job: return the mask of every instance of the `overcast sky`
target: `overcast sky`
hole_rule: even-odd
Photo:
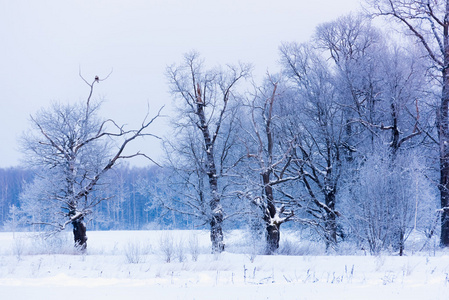
[[[20,163],[19,138],[24,131],[30,128],[29,117],[42,107],[48,107],[52,101],[73,102],[85,99],[89,91],[87,86],[78,76],[80,68],[85,78],[93,80],[96,74],[103,78],[113,69],[112,75],[97,86],[95,97],[104,99],[101,116],[115,119],[118,123],[138,126],[145,115],[148,102],[154,114],[163,104],[170,106],[167,83],[164,73],[167,65],[181,61],[184,53],[195,50],[211,65],[242,62],[253,63],[256,76],[263,74],[268,70],[273,73],[277,71],[278,49],[281,43],[290,41],[305,42],[311,37],[317,24],[333,20],[342,15],[360,10],[359,0],[159,0],[92,0],[84,1],[38,0],[0,0],[0,135],[0,167],[16,166]],[[157,159],[161,154],[157,143],[151,139],[134,146]],[[163,135],[166,130],[161,122],[152,128],[153,133]]]

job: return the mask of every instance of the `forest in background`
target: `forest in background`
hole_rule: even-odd
[[[97,208],[95,212],[95,217],[88,221],[88,225],[91,230],[129,230],[152,229],[166,228],[175,229],[192,229],[191,221],[188,217],[171,213],[164,212],[162,208],[152,203],[151,198],[146,194],[139,193],[143,188],[139,185],[143,182],[150,184],[155,181],[155,176],[162,171],[155,167],[141,168],[124,166],[114,170],[110,177],[111,178],[111,184],[107,191],[102,191],[109,200],[101,203]],[[4,231],[22,230],[29,231],[42,229],[37,226],[35,228],[22,219],[24,216],[19,213],[20,203],[20,195],[26,185],[33,181],[33,172],[18,167],[14,168],[0,169],[0,227]]]

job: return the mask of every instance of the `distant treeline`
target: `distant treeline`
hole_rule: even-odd
[[[0,168],[0,229],[5,223],[9,218],[9,213],[12,206],[20,207],[19,196],[21,192],[24,185],[32,180],[34,174],[29,170],[17,167],[4,169]]]
[[[176,214],[172,211],[166,211],[152,199],[150,190],[154,188],[154,183],[159,175],[163,170],[156,167],[135,167],[121,166],[109,174],[105,188],[100,188],[95,192],[97,196],[107,197],[108,201],[103,201],[95,208],[94,217],[88,221],[89,230],[131,230],[165,228],[192,228],[194,225],[188,216]],[[13,213],[20,215],[21,202],[20,195],[24,187],[31,182],[34,176],[34,171],[16,167],[0,169],[0,229],[10,230]],[[29,223],[19,222],[14,226],[18,229],[27,230],[32,228]],[[16,207],[16,212],[13,212],[12,207]],[[14,218],[19,219],[19,215]]]

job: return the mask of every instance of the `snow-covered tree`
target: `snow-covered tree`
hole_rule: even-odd
[[[262,224],[265,228],[266,243],[265,252],[272,255],[279,246],[281,225],[291,219],[294,214],[292,210],[286,210],[281,193],[279,191],[286,182],[298,180],[300,176],[297,172],[292,174],[289,168],[292,162],[292,153],[295,142],[295,136],[285,134],[281,129],[283,124],[278,102],[286,100],[282,98],[283,87],[279,87],[280,82],[269,75],[262,87],[257,87],[254,92],[245,103],[246,110],[241,115],[241,141],[245,146],[247,162],[243,167],[248,170],[241,170],[246,186],[242,198],[250,198],[250,208],[257,207],[259,211],[252,211],[253,216],[261,218],[261,220],[251,219],[252,232],[257,235],[258,229],[254,227]]]
[[[380,16],[385,16],[395,21],[404,28],[407,34],[411,34],[422,47],[428,58],[430,74],[434,76],[441,90],[440,99],[436,113],[436,127],[438,134],[440,182],[439,186],[440,190],[441,210],[441,231],[440,244],[445,247],[449,247],[449,67],[449,20],[448,16],[449,12],[449,1],[445,0],[437,0],[433,1],[423,0],[368,0],[374,9],[373,14]]]
[[[354,173],[353,182],[345,191],[345,202],[342,206],[342,212],[349,221],[352,233],[369,248],[371,253],[376,254],[383,250],[396,249],[401,256],[404,250],[405,242],[413,229],[423,232],[433,224],[437,204],[435,198],[436,188],[428,178],[428,170],[423,166],[424,161],[419,153],[413,152],[398,157],[392,165],[390,158],[389,149],[380,146],[378,151],[361,163],[359,169]]]
[[[75,245],[81,249],[85,249],[87,245],[87,240],[85,218],[91,214],[94,207],[106,198],[95,196],[94,190],[104,188],[106,173],[120,160],[140,156],[144,156],[152,160],[144,154],[139,152],[131,154],[124,152],[129,143],[139,137],[155,135],[148,133],[148,128],[157,117],[159,113],[152,119],[145,118],[140,128],[129,130],[117,125],[112,119],[102,120],[99,116],[100,103],[96,103],[91,99],[95,85],[102,81],[97,76],[91,84],[85,80],[90,89],[87,101],[73,104],[66,104],[54,103],[49,109],[42,109],[31,118],[32,127],[23,137],[23,150],[26,162],[36,173],[34,181],[26,187],[21,197],[23,201],[22,209],[28,214],[32,223],[47,227],[54,231],[64,230],[70,223],[73,227]]]
[[[283,65],[283,74],[289,79],[292,96],[289,101],[284,102],[283,107],[285,118],[285,130],[297,138],[292,152],[293,160],[292,166],[301,177],[301,185],[296,188],[296,192],[289,195],[293,202],[303,211],[320,224],[327,247],[333,247],[337,244],[338,227],[337,194],[342,173],[344,169],[344,150],[347,144],[348,137],[346,133],[345,120],[342,109],[338,102],[335,83],[328,64],[310,44],[304,44],[291,43],[281,46],[281,57]]]
[[[23,217],[21,211],[16,205],[12,204],[10,207],[9,212],[9,217],[4,224],[4,229],[8,231],[12,231],[13,233],[13,238],[15,238],[15,234],[19,227],[24,223],[22,219]]]
[[[399,151],[404,148],[411,148],[432,143],[431,117],[429,113],[433,103],[425,76],[426,67],[420,53],[405,39],[401,45],[392,42],[377,29],[372,26],[368,17],[348,15],[336,20],[319,25],[316,32],[315,41],[332,63],[338,101],[342,109],[347,134],[346,157],[349,169],[358,169],[357,164],[364,163],[367,157],[379,154],[387,143],[389,151],[383,152],[385,162],[394,168],[403,156],[409,151]],[[403,235],[399,229],[394,238],[389,231],[387,242],[402,254],[403,247]],[[347,182],[349,186],[353,172],[348,172]],[[402,209],[399,205],[396,209]]]
[[[181,64],[170,66],[167,71],[170,87],[178,112],[173,122],[176,137],[166,141],[166,148],[170,165],[177,175],[170,178],[185,186],[176,198],[185,203],[193,212],[198,213],[206,218],[206,222],[210,224],[212,247],[212,252],[220,252],[224,250],[222,224],[225,217],[223,206],[224,175],[234,164],[229,162],[229,154],[234,144],[234,133],[231,129],[234,116],[233,109],[237,83],[249,75],[250,69],[249,65],[229,66],[224,69],[205,69],[204,63],[195,51],[185,55],[184,60]],[[186,194],[189,190],[193,192]]]

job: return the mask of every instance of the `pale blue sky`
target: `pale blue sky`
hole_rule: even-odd
[[[85,77],[91,80],[96,75],[105,76],[113,69],[111,77],[97,86],[96,97],[104,97],[103,116],[114,119],[118,122],[137,126],[144,116],[148,102],[154,112],[164,104],[171,106],[164,74],[167,65],[180,61],[185,51],[198,50],[210,65],[243,62],[253,63],[256,75],[260,76],[268,70],[273,73],[277,71],[278,49],[281,42],[295,41],[304,42],[309,39],[317,24],[331,20],[360,8],[360,0],[213,0],[147,0],[87,0],[83,1],[39,0],[0,0],[0,127],[1,133],[0,168],[19,165],[18,137],[29,127],[29,116],[42,107],[47,107],[51,101],[71,102],[87,98],[88,88],[77,75],[80,67]],[[132,150],[139,149],[156,158],[162,153],[153,139],[137,144]],[[161,135],[167,130],[161,121],[151,132]]]

